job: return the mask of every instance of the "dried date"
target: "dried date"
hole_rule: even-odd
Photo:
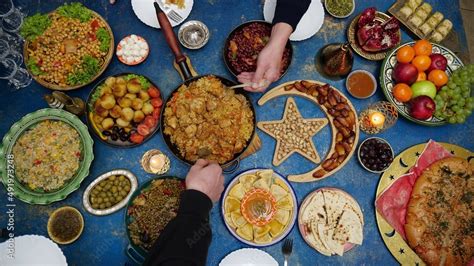
[[[326,173],[327,172],[323,169],[320,169],[316,171],[311,175],[315,178],[319,178],[323,177]]]

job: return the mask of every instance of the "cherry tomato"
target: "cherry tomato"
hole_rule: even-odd
[[[138,124],[137,130],[139,134],[143,136],[147,136],[150,132],[150,128],[145,124],[140,124],[139,126]]]
[[[155,108],[153,111],[152,116],[154,118],[158,121],[158,120],[160,116],[160,110],[159,108]]]
[[[152,98],[150,102],[153,107],[158,108],[162,106],[162,100],[159,98]]]
[[[154,128],[156,125],[157,120],[152,117],[152,116],[149,115],[145,117],[143,124],[147,126],[150,129]]]
[[[158,98],[160,96],[160,92],[157,88],[152,86],[152,87],[149,88],[147,92],[148,92],[149,96],[153,98]]]
[[[144,138],[145,137],[137,133],[132,133],[130,137],[130,141],[132,141],[134,143],[139,144],[143,142]]]

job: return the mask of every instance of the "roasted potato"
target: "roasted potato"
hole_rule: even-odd
[[[93,122],[97,125],[99,126],[104,119],[105,118],[101,116],[96,113],[94,113],[93,116]]]
[[[116,78],[114,77],[109,77],[104,81],[106,82],[104,82],[106,86],[111,87],[113,87],[116,82]]]
[[[97,101],[100,101],[100,105],[104,108],[107,109],[111,109],[115,106],[116,102],[116,101],[113,95],[109,94],[105,94]]]
[[[118,118],[120,117],[122,112],[122,108],[118,105],[115,105],[111,110],[109,113],[110,116],[114,118]]]
[[[99,116],[104,118],[108,116],[108,112],[109,113],[107,109],[103,108],[101,104],[100,105],[100,101],[96,101],[94,105],[94,110],[95,114],[97,114]]]
[[[141,110],[143,106],[143,101],[141,99],[137,98],[136,98],[132,100],[132,108],[135,110]]]
[[[111,118],[109,117],[102,120],[101,124],[103,129],[106,130],[108,130],[114,126],[114,120]]]
[[[145,102],[147,103],[144,103],[142,109],[141,109],[145,115],[151,114],[153,112],[154,108],[149,102]]]
[[[141,90],[141,85],[138,79],[137,78],[133,78],[127,82],[127,88],[129,93],[139,93]]]
[[[121,116],[120,116],[123,120],[127,121],[131,121],[134,117],[134,112],[131,108],[127,107],[127,108],[122,109]]]
[[[117,77],[115,81],[116,84],[125,84],[125,86],[127,82],[126,81],[123,77]]]
[[[144,114],[141,110],[138,110],[134,112],[134,115],[133,120],[135,123],[139,123],[140,122],[144,119],[145,115]]]
[[[150,97],[147,92],[148,91],[142,90],[140,90],[139,94],[139,98],[144,101],[146,101],[150,99]]]
[[[128,98],[132,100],[138,97],[137,96],[137,95],[133,93],[128,93],[123,97]]]
[[[122,98],[118,100],[118,104],[119,102],[120,107],[125,108],[130,107],[132,103],[132,100],[128,98],[127,99],[125,94],[125,97]]]
[[[103,85],[100,90],[100,96],[103,96],[105,94],[112,94],[112,91],[111,87],[107,86],[108,85]]]
[[[115,84],[115,85],[112,90],[114,95],[114,96],[119,97],[123,97],[127,92],[126,86],[123,84]]]
[[[120,118],[116,119],[116,121],[117,125],[121,127],[125,127],[129,126],[130,122],[128,121],[123,120],[122,118]]]

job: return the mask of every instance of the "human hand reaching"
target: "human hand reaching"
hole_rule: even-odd
[[[252,85],[243,89],[254,92],[263,92],[273,82],[279,79],[280,75],[282,59],[285,47],[292,30],[291,26],[285,23],[278,23],[273,26],[271,36],[269,42],[259,54],[257,61],[257,67],[255,72],[243,72],[237,76],[240,83],[251,83]]]
[[[199,159],[190,169],[186,177],[186,188],[196,190],[201,192],[205,194],[214,202],[218,201],[224,189],[224,178],[222,174],[222,168],[216,163],[212,163],[208,161],[203,159]]]

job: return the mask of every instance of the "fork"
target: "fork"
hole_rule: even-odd
[[[178,23],[183,20],[183,17],[181,16],[171,8],[167,6],[161,1],[163,0],[155,0],[155,1],[160,7],[167,16],[175,22]]]
[[[288,259],[292,252],[293,246],[293,240],[290,238],[285,240],[282,246],[282,252],[284,256],[284,266],[287,266],[288,264]]]

